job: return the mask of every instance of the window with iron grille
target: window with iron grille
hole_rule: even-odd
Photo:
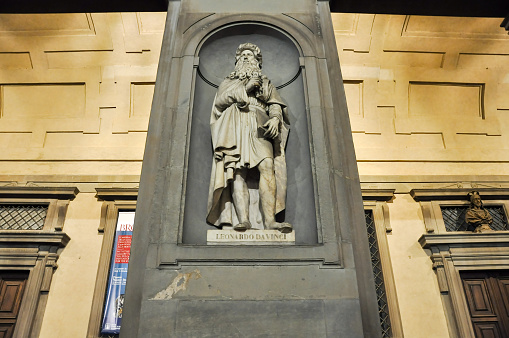
[[[0,204],[0,230],[42,230],[46,219],[48,209],[48,205],[13,204]]]
[[[12,336],[18,337],[39,336],[46,306],[48,295],[53,288],[51,282],[61,252],[69,242],[70,238],[63,230],[64,224],[69,203],[74,200],[79,191],[76,187],[48,187],[8,185],[10,186],[0,186],[0,242],[3,247],[8,247],[8,254],[2,254],[0,258],[0,270],[28,271],[28,279],[24,285],[25,291]],[[6,318],[5,313],[8,309],[2,309],[2,318]],[[0,331],[5,332],[3,325]],[[26,255],[28,249],[30,254]],[[6,291],[5,287],[2,292]]]
[[[445,227],[447,232],[456,231],[474,231],[465,221],[465,215],[469,206],[440,206]],[[489,226],[494,230],[508,230],[508,225],[507,220],[503,206],[483,206],[489,212],[493,219],[493,223]]]
[[[392,332],[386,289],[385,287],[379,248],[378,245],[376,230],[373,212],[372,210],[365,210],[365,217],[370,251],[372,266],[374,277],[379,311],[382,333],[382,337],[392,337]]]

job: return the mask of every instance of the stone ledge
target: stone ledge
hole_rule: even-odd
[[[0,198],[25,198],[52,199],[73,200],[80,191],[75,187],[25,187],[9,186],[5,186],[0,188]]]
[[[507,199],[507,196],[509,196],[509,189],[506,188],[502,189],[471,188],[458,188],[456,189],[451,188],[447,189],[411,189],[410,194],[414,200],[418,202],[421,201],[446,200],[452,200],[469,201],[467,195],[470,191],[475,190],[479,192],[484,200],[490,200]]]
[[[138,188],[96,188],[96,198],[104,201],[127,200],[137,200],[138,192]]]
[[[394,197],[395,189],[363,189],[361,190],[362,194],[362,197],[364,201],[389,201],[393,199]]]
[[[488,247],[498,245],[502,245],[509,246],[509,231],[494,231],[487,233],[481,233],[475,234],[471,232],[455,232],[448,234],[428,234],[420,237],[419,242],[423,248],[427,249],[433,246],[462,246],[466,247],[477,246],[484,246]]]
[[[51,232],[35,230],[0,230],[0,245],[8,245],[12,246],[16,243],[28,245],[56,245],[60,247],[65,247],[68,243],[70,241],[70,237],[66,233],[60,232]]]

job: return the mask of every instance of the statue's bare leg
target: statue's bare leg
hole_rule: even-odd
[[[246,181],[247,175],[247,168],[244,168],[236,170],[234,179],[233,184],[233,189],[232,196],[235,209],[239,222],[239,224],[233,226],[234,230],[243,231],[251,228],[251,225],[249,221],[249,194],[247,185]]]
[[[274,169],[274,162],[272,158],[266,158],[259,163],[258,168],[260,172],[259,191],[264,219],[264,225],[265,229],[272,229],[279,230],[282,232],[292,232],[292,226],[288,223],[277,223],[275,220],[276,196],[276,185]]]

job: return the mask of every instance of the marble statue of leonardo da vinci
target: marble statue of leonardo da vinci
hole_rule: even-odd
[[[213,150],[213,161],[209,191],[207,222],[218,227],[232,226],[234,230],[243,231],[250,229],[263,229],[278,230],[285,233],[293,230],[291,224],[284,222],[276,222],[276,215],[285,209],[286,189],[287,178],[286,173],[285,147],[288,134],[288,116],[286,106],[277,92],[275,87],[261,71],[262,57],[260,49],[252,43],[244,43],[239,46],[236,52],[235,70],[221,82],[213,104],[210,122]]]

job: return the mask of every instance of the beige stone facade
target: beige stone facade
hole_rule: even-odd
[[[421,205],[409,195],[412,189],[486,189],[507,187],[509,180],[507,144],[509,119],[507,94],[509,75],[509,35],[500,27],[501,19],[491,18],[465,18],[352,14],[333,14],[339,55],[343,73],[359,170],[363,189],[395,189],[395,197],[387,205],[392,230],[387,237],[404,335],[408,337],[446,337],[450,335],[438,284],[428,252],[424,251],[417,241],[426,231]]]
[[[500,25],[501,19],[400,16],[357,14],[332,14],[363,190],[394,189],[394,197],[386,203],[391,227],[387,234],[387,243],[393,274],[402,332],[407,337],[450,337],[447,311],[429,253],[419,243],[419,238],[427,233],[421,203],[412,197],[411,191],[417,189],[500,189],[509,187],[509,35]],[[100,230],[102,202],[96,198],[96,188],[136,188],[138,184],[166,13],[104,13],[90,14],[0,15],[0,186],[21,187],[77,187],[80,192],[68,205],[63,231],[72,239],[62,251],[51,284],[39,337],[83,337],[87,335],[98,266],[104,234]]]
[[[102,202],[95,197],[97,188],[137,188],[138,184],[166,13],[118,13],[84,14],[29,15],[0,15],[0,149],[0,185],[15,187],[77,187],[80,192],[69,205],[63,229],[72,239],[61,253],[51,286],[39,337],[84,337],[87,333],[103,235],[99,232]]]

